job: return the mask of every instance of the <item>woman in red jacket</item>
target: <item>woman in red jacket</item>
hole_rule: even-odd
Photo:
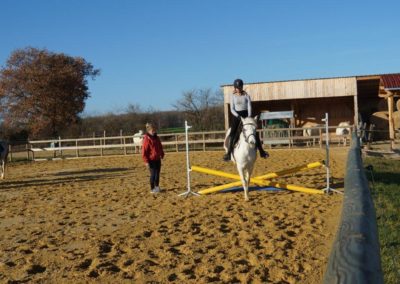
[[[156,132],[156,127],[151,123],[147,123],[146,126],[147,133],[143,137],[142,151],[142,155],[144,162],[146,166],[150,171],[150,179],[151,193],[157,193],[160,191],[159,184],[161,164],[161,161],[164,157],[164,153],[162,145],[160,140]]]

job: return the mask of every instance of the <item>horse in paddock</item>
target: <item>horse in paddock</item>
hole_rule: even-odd
[[[250,117],[245,118],[241,118],[242,122],[242,129],[238,141],[235,145],[231,156],[231,160],[235,163],[243,185],[244,193],[245,200],[248,201],[248,190],[250,179],[254,166],[257,157],[256,152],[256,134],[258,115],[254,118]],[[229,143],[229,136],[231,129],[229,128],[226,135],[225,139],[224,144],[225,151],[227,151]]]
[[[351,133],[351,129],[349,120],[344,122],[340,122],[336,129],[336,135],[347,135]]]
[[[0,179],[4,179],[5,177],[5,172],[7,160],[9,150],[8,143],[4,141],[0,141]]]

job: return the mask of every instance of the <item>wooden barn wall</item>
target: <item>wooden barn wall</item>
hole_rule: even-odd
[[[253,102],[260,101],[269,101],[291,99],[320,98],[332,97],[355,96],[357,93],[357,83],[355,77],[349,77],[347,78],[342,78],[320,79],[310,80],[288,81],[279,82],[261,83],[245,84],[244,88],[249,94]],[[223,86],[224,100],[225,103],[229,103],[231,93],[233,92],[233,86]]]

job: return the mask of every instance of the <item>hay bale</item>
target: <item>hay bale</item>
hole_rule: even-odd
[[[371,115],[371,119],[374,118],[382,120],[385,120],[386,122],[385,121],[386,125],[389,117],[388,112],[389,111],[378,111],[380,112],[376,112]]]
[[[400,111],[395,111],[393,114],[394,128],[396,129],[400,129]]]

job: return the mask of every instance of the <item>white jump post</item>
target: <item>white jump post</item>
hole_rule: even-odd
[[[200,196],[201,195],[197,193],[192,191],[191,189],[190,182],[190,173],[191,171],[189,157],[189,152],[188,133],[188,129],[190,129],[192,127],[187,124],[187,121],[185,121],[185,133],[186,151],[186,158],[187,176],[187,191],[180,194],[177,196],[183,196],[187,197],[190,195]]]
[[[328,113],[325,113],[325,118],[324,118],[321,120],[325,122],[326,148],[326,158],[325,162],[326,174],[326,187],[324,190],[325,193],[335,192],[338,193],[342,194],[343,193],[339,191],[331,188],[330,185],[330,154],[329,135],[329,120]]]

